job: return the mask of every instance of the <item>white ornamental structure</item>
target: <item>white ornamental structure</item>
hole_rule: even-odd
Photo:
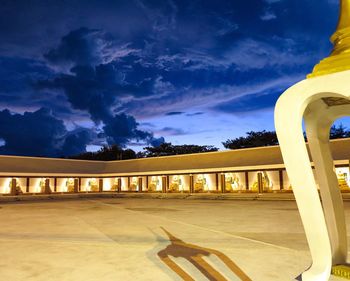
[[[347,264],[347,236],[343,204],[342,198],[329,145],[329,135],[332,124],[338,118],[350,115],[350,0],[340,0],[340,16],[337,30],[331,38],[334,48],[330,56],[320,62],[306,79],[289,88],[278,100],[275,110],[275,126],[283,157],[297,203],[307,238],[312,258],[312,266],[299,276],[299,280],[321,281],[329,279],[333,266]],[[315,168],[316,180],[311,166],[309,154],[305,143],[302,124],[303,120],[309,145],[310,153]],[[319,187],[322,203],[319,196],[316,179]]]

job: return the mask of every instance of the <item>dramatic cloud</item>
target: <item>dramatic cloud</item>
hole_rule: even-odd
[[[58,74],[56,78],[51,80],[43,80],[38,82],[38,88],[51,89],[62,89],[66,95],[73,108],[81,110],[87,110],[90,114],[91,118],[96,122],[109,118],[111,114],[111,106],[115,103],[117,96],[123,95],[124,88],[119,84],[112,65],[108,64],[106,65],[100,65],[96,67],[90,66],[76,66],[71,69],[71,74]]]
[[[93,30],[85,28],[80,28],[80,29],[72,31],[67,35],[62,38],[60,44],[57,48],[51,50],[43,56],[53,63],[70,62],[80,65],[93,64],[97,64],[102,63],[103,53],[103,49],[105,46],[104,41],[96,39],[101,36],[101,32],[97,30]]]
[[[158,138],[154,138],[152,133],[144,131],[138,129],[138,124],[134,118],[124,113],[118,114],[113,114],[113,109],[117,109],[123,100],[131,96],[136,97],[141,97],[147,95],[151,92],[152,84],[152,80],[147,79],[133,83],[128,83],[125,78],[125,73],[120,71],[116,60],[118,56],[106,50],[113,45],[112,37],[108,42],[108,36],[100,31],[84,28],[80,28],[63,37],[60,44],[57,48],[50,50],[45,56],[50,62],[59,66],[62,63],[69,62],[73,64],[69,74],[61,73],[57,74],[56,78],[49,80],[42,80],[37,83],[38,89],[62,89],[66,95],[73,108],[88,112],[91,118],[96,124],[103,123],[103,134],[99,135],[106,138],[107,143],[125,146],[130,140],[143,141],[148,144],[157,143],[163,139]],[[133,52],[131,51],[118,55],[127,57]]]
[[[86,145],[91,141],[91,137],[88,131],[84,130],[80,130],[68,132],[64,124],[61,120],[55,118],[48,109],[42,108],[34,112],[26,112],[23,114],[13,114],[8,110],[0,111],[0,137],[3,141],[4,145],[0,147],[0,152],[3,154],[26,155],[43,156],[56,156],[70,155],[82,152],[86,150]]]
[[[164,139],[155,139],[151,133],[147,132],[137,129],[138,125],[139,125],[133,117],[122,113],[123,114],[118,114],[114,116],[109,120],[104,121],[105,125],[103,127],[104,132],[107,138],[108,143],[112,144],[116,143],[121,145],[125,145],[129,140],[145,141],[148,143],[157,143],[162,140],[164,143]]]
[[[137,52],[137,50],[129,48],[127,42],[126,44],[118,45],[110,35],[101,30],[84,28],[80,28],[70,32],[62,38],[58,47],[48,51],[44,56],[47,60],[54,64],[92,65],[96,65],[104,63],[108,63],[120,57]]]
[[[85,150],[85,140],[91,139],[89,144],[117,143],[121,145],[148,144],[157,144],[165,140],[161,136],[174,136],[187,141],[194,125],[203,126],[205,117],[206,132],[200,138],[220,138],[215,130],[225,131],[225,124],[216,120],[231,118],[244,118],[248,115],[262,116],[261,112],[269,112],[269,118],[252,123],[272,126],[272,109],[277,98],[282,91],[306,76],[317,62],[330,52],[331,46],[328,39],[336,27],[338,0],[312,0],[299,3],[294,0],[213,1],[155,0],[114,1],[92,0],[87,4],[84,0],[64,1],[45,1],[3,0],[0,19],[0,106],[25,116],[31,113],[36,116],[38,109],[46,107],[52,111],[55,121],[63,123],[62,136],[48,140],[54,150],[39,154],[65,152],[73,153]],[[3,148],[18,153],[15,148],[10,148],[11,140],[0,135],[0,144],[5,141]],[[193,144],[200,139],[193,135]],[[144,127],[138,124],[154,124]],[[11,131],[9,126],[2,129]],[[240,126],[241,122],[237,121],[236,126]],[[82,126],[89,129],[81,130]]]
[[[86,151],[86,149],[87,145],[91,143],[92,139],[91,131],[86,129],[75,129],[77,130],[67,132],[65,136],[63,144],[61,148],[60,149],[60,154],[69,156],[73,155],[77,155],[81,153]]]
[[[32,86],[37,80],[52,77],[52,71],[47,67],[43,61],[36,60],[17,57],[6,57],[0,56],[0,105],[5,106],[15,106],[32,105],[37,104],[38,99],[45,100],[45,97],[39,97],[34,94]]]

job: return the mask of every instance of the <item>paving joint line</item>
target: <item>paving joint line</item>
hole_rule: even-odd
[[[227,232],[222,231],[204,227],[193,224],[183,222],[166,218],[160,216],[149,214],[142,212],[142,215],[147,216],[159,218],[163,220],[175,223],[193,227],[212,232],[219,234],[223,234],[234,238],[243,240],[268,246],[273,247],[279,249],[286,250],[294,252],[300,252],[300,251],[286,247],[280,246],[273,244],[254,239],[232,234]],[[122,206],[117,206],[110,204],[98,201],[99,200],[87,200],[90,201],[95,202],[104,205],[106,205],[113,208],[117,207],[121,207]],[[140,213],[138,211],[128,210],[130,209],[122,208],[125,210],[133,213],[137,212]]]

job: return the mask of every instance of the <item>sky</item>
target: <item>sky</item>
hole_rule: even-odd
[[[317,62],[328,55],[332,49],[329,39],[337,24],[338,0],[117,0],[0,0],[0,154],[60,157],[95,150],[105,144],[116,144],[138,150],[145,146],[158,145],[164,141],[179,144],[214,145],[221,149],[223,141],[244,135],[247,131],[274,130],[273,109],[276,101],[283,91],[306,76]]]

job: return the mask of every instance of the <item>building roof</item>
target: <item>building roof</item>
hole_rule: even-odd
[[[70,160],[70,159],[47,158],[35,157],[7,156],[0,156],[0,175],[25,175],[38,174],[42,175],[49,174],[66,174],[64,175],[74,174],[78,175],[95,174],[97,175],[103,173],[107,162],[101,161]]]
[[[116,161],[94,161],[28,157],[10,156],[0,156],[0,175],[41,175],[43,176],[48,175],[65,176],[69,175],[84,176],[134,175],[185,173],[198,172],[223,171],[255,170],[262,169],[283,168],[283,160],[279,146],[263,147],[193,154],[126,160]],[[345,139],[332,140],[330,145],[334,159],[343,163],[347,163],[350,158],[350,138]]]

